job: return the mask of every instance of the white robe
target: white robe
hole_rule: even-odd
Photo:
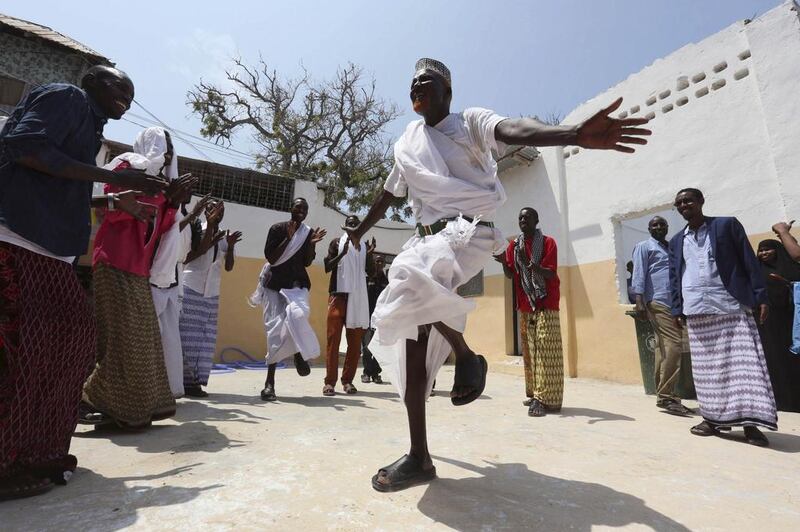
[[[366,265],[366,243],[363,243],[360,250],[356,250],[354,246],[350,245],[347,252],[337,265],[337,278],[336,293],[348,293],[346,312],[345,327],[349,329],[368,329],[370,325],[370,318],[365,269]],[[348,238],[346,234],[339,239],[338,250],[341,255]]]
[[[262,268],[256,289],[248,299],[250,306],[262,305],[263,309],[263,317],[267,339],[267,353],[265,360],[267,365],[279,362],[299,352],[305,361],[320,356],[320,344],[309,322],[310,310],[308,289],[302,288],[283,289],[276,291],[266,287],[270,277],[270,268],[284,263],[301,250],[310,231],[310,226],[302,224],[295,233],[279,258],[272,265],[267,262]]]
[[[476,304],[457,295],[456,289],[481,271],[493,253],[504,248],[506,243],[500,231],[459,218],[449,222],[444,230],[432,236],[412,236],[392,263],[388,273],[389,284],[379,297],[371,321],[377,332],[369,346],[379,363],[393,375],[392,379],[402,398],[406,387],[406,340],[417,340],[419,326],[441,322],[459,332],[464,332],[467,315]],[[419,221],[429,225],[441,216],[491,217],[506,199],[489,150],[497,146],[493,137],[494,128],[503,118],[484,110],[468,110],[461,114],[449,115],[446,134],[419,121],[412,123],[395,145],[395,166],[384,188],[397,196],[407,191]],[[439,370],[451,352],[451,347],[440,333],[433,328],[429,335],[426,360],[428,395]]]

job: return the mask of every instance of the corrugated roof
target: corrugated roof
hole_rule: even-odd
[[[114,65],[106,57],[79,42],[48,27],[35,23],[21,19],[16,18],[0,13],[0,27],[4,26],[19,33],[32,35],[55,45],[78,53],[86,57],[91,63],[100,63]]]

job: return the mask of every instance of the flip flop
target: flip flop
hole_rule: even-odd
[[[705,437],[718,435],[718,430],[707,422],[704,421],[690,428],[690,432],[694,435]]]
[[[682,417],[692,417],[695,412],[682,404],[677,402],[674,402],[662,407],[662,411],[665,413]]]
[[[472,386],[474,390],[467,395],[462,397],[451,397],[451,403],[456,406],[462,406],[470,403],[477,399],[484,392],[488,370],[488,364],[485,358],[481,355],[475,355],[481,369],[479,377],[475,372],[470,375],[464,376],[464,370],[459,371],[458,364],[456,367],[453,390],[458,386]]]
[[[377,474],[372,477],[372,486],[376,491],[383,492],[393,492],[403,490],[412,486],[428,482],[436,478],[436,468],[434,467],[428,470],[423,470],[418,459],[411,455],[405,455],[393,463],[380,469]],[[380,482],[378,478],[382,475],[389,479],[389,483]]]

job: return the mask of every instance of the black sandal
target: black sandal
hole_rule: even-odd
[[[533,399],[529,406],[528,415],[531,417],[544,417],[546,414],[546,408],[539,400]]]
[[[717,428],[716,428],[706,421],[704,421],[690,428],[690,432],[695,435],[703,437],[713,436],[718,435],[719,432]]]
[[[757,446],[762,447],[769,447],[769,442],[765,435],[755,426],[744,426],[744,432],[747,443]]]
[[[676,415],[682,417],[690,417],[694,415],[694,411],[685,406],[679,402],[675,401],[668,404],[662,408],[664,412],[669,414]]]
[[[303,359],[301,353],[295,353],[294,356],[294,364],[298,375],[303,376],[308,376],[311,371],[310,367],[307,361]]]
[[[405,455],[393,463],[380,469],[377,474],[372,477],[372,487],[379,492],[392,492],[399,491],[420,484],[428,482],[436,478],[436,468],[432,467],[428,470],[423,470],[418,459],[411,455]],[[378,480],[382,477],[388,479],[388,483]]]
[[[267,383],[260,393],[260,396],[263,401],[272,402],[277,401],[277,397],[274,389],[274,385],[268,384]]]
[[[475,355],[477,363],[480,368],[480,373],[473,371],[466,370],[466,375],[464,369],[459,370],[463,365],[456,364],[453,389],[451,392],[451,401],[454,406],[462,406],[470,403],[477,399],[484,392],[488,370],[488,364],[485,358],[481,355]],[[473,387],[473,391],[465,396],[457,397],[453,396],[456,387],[466,387]]]

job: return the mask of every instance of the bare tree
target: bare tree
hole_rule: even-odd
[[[385,132],[386,125],[400,114],[396,105],[385,101],[376,95],[375,79],[366,79],[361,67],[351,63],[339,68],[331,81],[314,82],[304,67],[302,76],[293,80],[281,76],[262,59],[255,66],[249,66],[240,59],[234,59],[232,68],[226,71],[227,88],[201,81],[187,94],[189,104],[202,121],[201,134],[221,144],[230,144],[234,132],[248,130],[260,148],[256,156],[257,166],[275,173],[310,179],[325,187],[328,204],[334,206],[344,204],[354,212],[370,204],[391,167],[392,161],[391,143]],[[404,209],[398,205],[392,217],[399,220]]]

